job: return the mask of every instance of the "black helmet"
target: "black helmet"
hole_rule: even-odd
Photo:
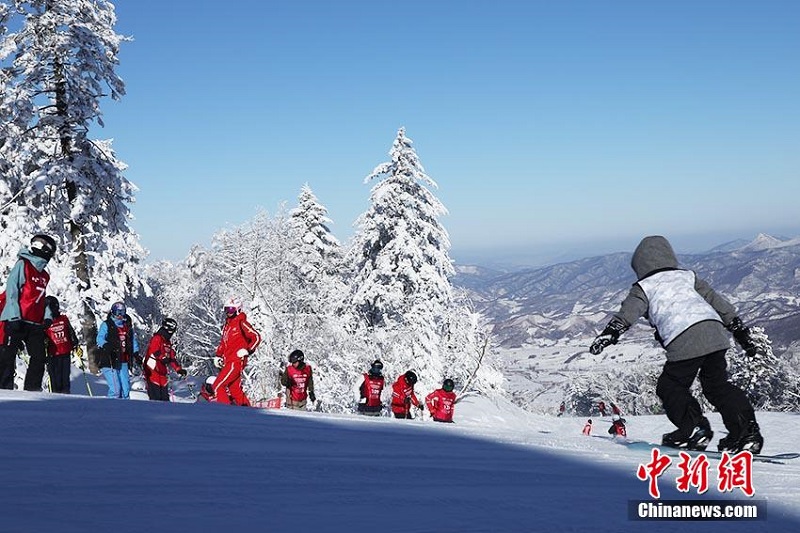
[[[161,325],[164,330],[168,333],[173,334],[177,329],[177,320],[170,318],[164,318]]]
[[[375,360],[371,365],[369,372],[370,375],[375,376],[380,376],[382,372],[383,367],[383,363],[379,360]]]
[[[447,392],[452,392],[454,389],[454,382],[452,379],[448,378],[443,381],[442,389]]]
[[[413,371],[409,370],[404,375],[406,382],[410,385],[414,385],[417,381],[417,375]]]
[[[47,234],[35,234],[30,241],[30,253],[49,261],[55,254],[57,247],[55,240]]]
[[[52,296],[45,296],[45,305],[49,308],[51,312],[54,317],[60,315],[60,305],[59,301],[56,297]]]
[[[289,362],[292,363],[299,362],[303,362],[304,360],[304,354],[301,350],[297,349],[290,353],[289,358]]]

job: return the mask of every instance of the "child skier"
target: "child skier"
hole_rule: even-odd
[[[662,402],[668,418],[678,429],[663,435],[662,445],[704,451],[714,435],[709,422],[703,415],[700,403],[691,395],[690,386],[699,373],[703,394],[720,413],[729,435],[717,444],[720,451],[737,452],[747,450],[757,454],[762,450],[763,439],[752,407],[746,395],[727,380],[725,353],[731,347],[724,328],[732,332],[735,339],[751,357],[757,350],[748,329],[738,317],[733,306],[692,271],[678,268],[677,258],[669,242],[663,236],[650,236],[643,239],[633,253],[631,265],[638,278],[615,315],[590,347],[590,353],[599,354],[608,346],[617,343],[620,335],[641,317],[647,317],[656,330],[656,337],[665,349],[667,361],[658,380],[656,392]]]
[[[314,390],[312,367],[304,362],[304,354],[301,350],[297,349],[289,354],[289,365],[282,372],[280,376],[280,383],[287,388],[286,405],[287,408],[300,410],[305,408],[307,404],[307,398],[316,403],[316,398]]]
[[[52,322],[45,331],[48,356],[47,368],[50,381],[51,392],[70,394],[70,354],[78,345],[78,340],[75,331],[66,315],[60,314],[60,305],[58,299],[53,296],[47,296],[44,303],[50,310],[53,317]]]
[[[372,416],[380,416],[383,406],[381,397],[385,384],[385,379],[382,374],[383,364],[381,361],[376,359],[372,364],[368,372],[364,374],[364,378],[359,388],[360,399],[356,410],[361,414]]]
[[[129,365],[139,357],[139,346],[137,336],[131,318],[127,313],[126,306],[121,302],[115,302],[112,306],[105,321],[100,324],[96,339],[98,349],[97,364],[106,379],[108,386],[108,398],[116,398],[129,399],[130,387]]]
[[[608,431],[609,434],[616,437],[627,437],[625,422],[619,415],[615,414],[612,417],[612,424]]]
[[[591,435],[592,427],[592,419],[588,419],[582,431],[583,436],[584,435],[589,436]]]
[[[216,351],[216,356],[220,361],[220,371],[215,380],[214,393],[217,402],[245,406],[251,406],[249,401],[242,388],[242,373],[247,364],[248,358],[254,352],[261,342],[262,337],[247,320],[246,314],[242,310],[241,302],[233,296],[223,305],[226,318],[223,328],[221,341]]]
[[[177,329],[177,321],[171,318],[165,318],[162,322],[161,326],[153,336],[149,344],[143,363],[143,371],[146,382],[148,396],[150,400],[159,401],[170,401],[168,385],[168,368],[170,367],[183,378],[187,376],[187,371],[181,367],[176,358],[176,354],[171,342],[172,336]]]
[[[414,393],[414,386],[417,381],[417,376],[413,371],[409,370],[404,374],[400,375],[393,385],[391,408],[395,418],[404,419],[411,419],[411,404],[423,411],[423,407]]]
[[[434,391],[427,396],[425,400],[428,410],[434,421],[448,423],[453,423],[454,408],[456,400],[456,394],[453,392],[454,388],[454,381],[448,378],[444,380],[441,388]]]
[[[605,401],[599,401],[598,405],[598,409],[600,413],[601,416],[606,416],[606,406],[604,402]]]

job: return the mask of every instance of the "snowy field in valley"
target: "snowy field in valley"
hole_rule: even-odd
[[[647,450],[633,450],[604,438],[583,437],[584,418],[531,414],[507,402],[468,396],[456,406],[456,424],[446,425],[424,420],[400,421],[392,419],[187,403],[186,390],[178,388],[179,402],[167,403],[88,398],[82,376],[74,375],[72,396],[0,390],[0,447],[5,455],[0,532],[203,532],[207,531],[342,532],[369,530],[385,532],[561,532],[746,531],[795,532],[800,530],[800,459],[782,464],[754,463],[753,472],[754,498],[747,498],[738,487],[725,494],[719,493],[713,471],[718,461],[712,458],[711,489],[701,496],[693,489],[684,494],[674,490],[678,469],[674,463],[658,480],[663,499],[765,501],[769,515],[765,522],[629,521],[628,501],[649,501],[648,484],[636,478],[637,466],[650,460]],[[760,413],[766,454],[799,450],[800,420],[796,414]],[[630,439],[652,440],[672,428],[664,416],[628,417]],[[106,393],[101,378],[88,376],[97,395]],[[605,435],[610,421],[595,419],[595,434]],[[714,429],[722,429],[719,416],[709,415]]]

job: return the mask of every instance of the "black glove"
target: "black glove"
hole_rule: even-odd
[[[46,329],[50,327],[52,325],[53,321],[53,320],[49,318],[45,318],[43,322],[43,327]]]
[[[186,370],[182,368],[177,371],[177,373],[183,378],[185,378],[187,375],[188,374]]]
[[[308,395],[309,399],[313,402],[316,402],[316,397],[313,391],[310,391]]]
[[[741,318],[735,317],[727,327],[732,333],[735,340],[742,348],[745,352],[747,356],[751,357],[755,356],[758,350],[751,337],[750,329],[742,323]]]
[[[424,411],[424,405],[422,404],[421,403],[418,407],[420,411]]]
[[[18,319],[14,319],[12,320],[6,321],[5,330],[7,334],[12,335],[19,334],[23,330],[24,324],[22,320]]]
[[[594,355],[600,354],[607,346],[617,343],[620,335],[628,328],[623,322],[615,318],[611,320],[599,336],[598,335],[588,350]]]
[[[133,353],[133,359],[136,364],[140,366],[144,365],[143,364],[143,359],[138,351]]]

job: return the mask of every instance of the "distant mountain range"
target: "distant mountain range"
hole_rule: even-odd
[[[476,304],[493,325],[495,340],[507,348],[560,340],[590,339],[605,325],[610,313],[616,311],[630,287],[636,280],[630,265],[631,253],[616,253],[547,266],[506,273],[478,266],[458,266],[454,284],[468,290]],[[789,239],[760,234],[752,241],[734,241],[700,254],[678,255],[681,266],[695,271],[735,305],[746,324],[763,326],[771,339],[776,353],[791,349],[800,350],[800,237]]]

